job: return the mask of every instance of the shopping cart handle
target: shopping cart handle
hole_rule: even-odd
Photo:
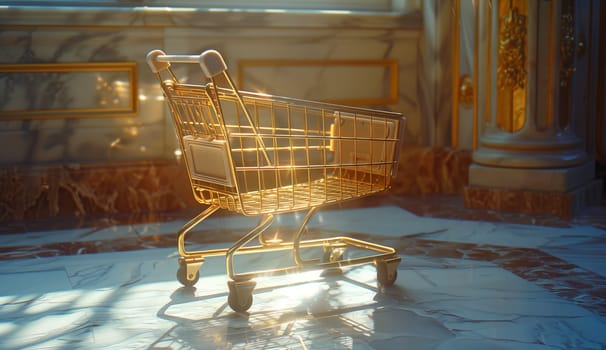
[[[206,77],[210,79],[223,72],[227,70],[227,66],[223,58],[219,52],[215,50],[207,50],[201,54],[199,58],[199,62],[200,66]]]
[[[157,49],[149,52],[146,57],[146,61],[148,65],[153,73],[158,73],[161,71],[170,67],[170,63],[167,61],[160,61],[158,57],[166,57],[166,54],[161,50]]]
[[[227,66],[220,53],[215,50],[207,50],[199,55],[167,55],[161,50],[151,50],[147,56],[147,62],[152,72],[157,73],[170,67],[170,62],[181,63],[199,63],[203,72],[208,79],[212,78],[221,73],[227,70]]]

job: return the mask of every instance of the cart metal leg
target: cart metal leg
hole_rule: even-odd
[[[178,251],[180,256],[179,263],[179,268],[177,272],[177,279],[185,286],[191,287],[196,284],[199,278],[199,270],[204,261],[204,256],[203,252],[188,252],[185,248],[185,239],[188,232],[218,210],[218,206],[211,205],[205,210],[186,224],[179,230],[177,238],[178,246]]]
[[[247,234],[242,237],[237,241],[227,250],[226,255],[226,265],[228,277],[232,280],[243,280],[242,276],[235,275],[233,264],[233,257],[236,252],[237,251],[255,238],[262,234],[272,223],[275,217],[271,214],[266,214],[262,216],[262,217],[258,225]]]
[[[230,279],[228,282],[229,293],[228,298],[228,304],[235,312],[244,312],[249,309],[253,302],[253,298],[252,294],[257,282],[244,275],[237,275],[234,270],[233,261],[234,255],[237,251],[255,238],[258,238],[263,245],[263,241],[261,237],[262,233],[270,227],[274,219],[273,214],[264,214],[260,220],[257,226],[244,236],[242,237],[229,248],[226,253],[226,262],[227,274]]]
[[[354,239],[347,237],[336,237],[327,239],[322,242],[323,256],[321,260],[305,260],[301,257],[300,252],[301,243],[305,243],[306,246],[315,241],[302,241],[301,239],[304,233],[308,223],[319,207],[312,207],[308,211],[301,224],[293,240],[293,254],[294,260],[298,268],[307,268],[313,266],[323,268],[323,276],[333,275],[342,273],[341,264],[346,266],[356,263],[352,260],[346,261],[342,261],[343,256],[347,247],[356,247],[375,252],[376,254],[361,258],[354,259],[358,263],[366,263],[370,262],[374,263],[377,273],[377,285],[379,289],[391,286],[394,284],[397,278],[397,270],[400,263],[401,259],[393,248]]]
[[[306,264],[311,264],[315,262],[311,260],[305,260],[301,258],[300,251],[301,238],[306,228],[308,223],[317,210],[318,207],[311,207],[308,211],[301,224],[300,225],[298,230],[293,239],[293,255],[295,263],[298,267],[302,267]]]

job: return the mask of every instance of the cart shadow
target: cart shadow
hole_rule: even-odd
[[[340,276],[327,276],[319,280],[298,282],[257,288],[254,292],[255,299],[261,299],[262,306],[269,306],[263,310],[253,307],[249,313],[232,312],[227,303],[228,292],[197,296],[195,287],[183,287],[174,291],[169,302],[158,311],[157,317],[176,323],[152,344],[149,349],[170,349],[179,344],[178,348],[204,349],[209,348],[230,348],[238,344],[252,344],[261,348],[307,348],[306,343],[313,338],[315,343],[319,341],[330,342],[343,341],[334,334],[349,334],[361,339],[365,339],[375,332],[373,325],[364,325],[356,321],[352,321],[349,315],[360,315],[364,319],[371,320],[376,310],[402,302],[406,292],[397,285],[384,290],[341,274]],[[295,302],[291,300],[284,305],[272,299],[284,297],[284,288],[296,290],[309,290],[309,285],[313,285],[315,292],[304,295]],[[191,318],[191,308],[186,312],[170,311],[172,309],[200,303],[208,304],[205,308],[206,314]],[[350,298],[351,289],[358,289],[358,297]]]

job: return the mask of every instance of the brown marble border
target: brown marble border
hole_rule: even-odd
[[[7,223],[54,218],[62,220],[66,218],[82,218],[87,216],[104,215],[109,216],[121,213],[138,213],[177,210],[196,205],[192,195],[189,181],[184,164],[171,161],[147,162],[49,166],[31,167],[17,166],[0,168],[0,223]]]
[[[50,222],[55,219],[60,222],[71,222],[92,216],[112,217],[118,214],[148,213],[195,208],[199,205],[194,201],[184,164],[173,161],[143,161],[145,162],[35,166],[10,166],[0,167],[0,224],[17,228],[20,222],[33,220]],[[424,194],[462,194],[468,178],[468,168],[471,161],[471,152],[441,148],[405,146],[400,153],[400,168],[389,193],[402,196]]]

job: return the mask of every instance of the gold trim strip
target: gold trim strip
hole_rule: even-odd
[[[513,144],[498,143],[484,140],[480,142],[482,146],[493,149],[502,150],[508,150],[524,152],[550,151],[569,150],[573,150],[578,149],[579,145],[578,143],[568,144]]]
[[[486,109],[485,122],[488,121],[491,125],[496,126],[496,112],[494,117],[492,114],[492,107],[493,94],[497,92],[492,88],[492,79],[493,69],[492,65],[493,47],[492,49],[493,41],[493,36],[496,31],[498,34],[498,25],[496,29],[493,26],[493,19],[492,0],[488,0],[488,9],[484,11],[487,15],[487,20],[488,24],[486,30],[488,31],[487,42],[487,60],[486,67],[487,75],[486,90],[488,93],[486,97]],[[495,75],[496,73],[496,69],[494,69]]]
[[[473,107],[472,140],[473,150],[476,150],[478,147],[478,116],[479,88],[480,90],[478,77],[479,75],[479,5],[477,0],[473,0],[474,16],[474,60],[473,65],[474,69],[473,74],[473,87],[474,85],[473,94]]]
[[[554,1],[550,2],[549,15],[549,28],[548,63],[547,92],[547,98],[546,127],[549,128],[554,126],[554,113],[557,109],[555,108],[554,103],[556,98],[553,96],[557,93],[553,90],[560,87],[558,86],[554,86],[554,74],[557,74],[558,80],[559,82],[559,68],[555,71],[554,62],[554,55],[557,54],[555,50],[559,50],[559,46],[556,42],[557,39],[559,42],[559,34],[557,38],[554,33],[555,28],[556,20],[555,18],[558,13],[555,8]],[[557,4],[561,6],[561,2]]]
[[[452,105],[451,147],[455,149],[458,145],[459,115],[459,88],[460,80],[459,82],[460,50],[460,0],[454,0],[453,7],[453,25],[454,29],[453,48],[454,46],[453,55],[453,74],[452,97],[453,98]]]
[[[605,145],[604,140],[604,130],[606,126],[606,98],[606,80],[598,78],[596,97],[597,102],[595,128],[595,149],[598,162],[606,166],[606,152],[604,149]],[[597,76],[601,75],[606,77],[606,68],[598,68]],[[599,61],[601,56],[606,56],[600,53],[597,60]],[[606,28],[606,24],[602,26]],[[602,50],[603,54],[606,50]]]
[[[600,113],[597,114],[596,121],[596,128],[595,132],[596,144],[596,153],[598,161],[604,165],[606,165],[606,153],[603,147],[605,147],[603,134],[604,132],[604,125],[606,125],[604,120],[606,117],[606,112],[604,106],[604,100],[602,100],[601,105],[602,105]]]
[[[273,66],[277,67],[288,66],[298,67],[303,66],[381,66],[389,68],[389,96],[377,98],[334,99],[326,100],[324,102],[334,103],[348,105],[385,105],[397,103],[399,86],[398,77],[398,61],[394,59],[379,59],[355,60],[345,59],[323,60],[292,60],[286,59],[282,60],[260,59],[258,60],[248,59],[238,61],[238,87],[244,86],[244,69],[254,67],[269,67]]]
[[[597,49],[597,64],[590,63],[588,67],[595,67],[597,71],[591,73],[596,79],[596,90],[595,94],[596,104],[596,115],[594,135],[595,137],[595,143],[594,147],[597,161],[606,167],[606,153],[604,139],[604,133],[606,126],[606,78],[606,66],[598,62],[605,62],[606,56],[606,45],[603,40]],[[606,31],[606,4],[598,2],[592,2],[591,5],[590,13],[600,13],[596,16],[592,16],[592,21],[598,17],[602,20],[596,20],[597,24],[597,32],[590,31],[588,38],[593,42],[597,42],[594,37],[603,38]],[[591,62],[591,57],[595,57],[592,53],[589,56],[589,62]],[[587,123],[587,127],[590,128],[590,123]],[[591,79],[588,79],[588,84],[590,83]],[[591,28],[595,27],[592,24]]]
[[[45,119],[101,118],[136,117],[139,111],[138,98],[138,75],[137,62],[75,62],[73,63],[36,63],[0,64],[0,73],[60,73],[83,72],[114,72],[127,71],[130,84],[129,104],[127,107],[109,108],[83,108],[61,109],[17,110],[0,110],[0,121],[19,120]]]

